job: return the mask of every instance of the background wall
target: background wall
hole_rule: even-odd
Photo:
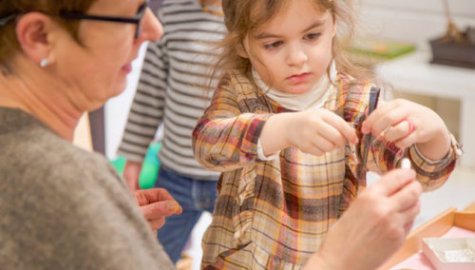
[[[361,13],[359,19],[361,25],[359,35],[364,36],[376,36],[389,39],[410,42],[416,44],[418,50],[430,50],[428,40],[442,36],[446,32],[447,26],[447,21],[442,0],[420,0],[416,1],[408,0],[356,0]],[[411,94],[400,92],[396,88],[395,96],[409,99],[427,106],[437,111],[445,121],[452,132],[458,138],[459,124],[460,104],[458,100],[436,98],[434,97]],[[475,1],[471,0],[448,0],[453,20],[460,30],[464,31],[468,25],[475,27]]]
[[[359,20],[363,29],[368,34],[416,43],[420,49],[428,49],[427,39],[437,37],[445,33],[447,23],[442,0],[353,0],[359,5],[361,13]],[[471,0],[448,0],[455,23],[463,29],[468,25],[475,26],[475,1]]]
[[[361,15],[359,19],[361,28],[359,34],[364,36],[369,35],[417,43],[418,49],[428,50],[428,40],[443,34],[446,29],[446,18],[444,13],[442,0],[353,0],[360,10]],[[135,91],[136,82],[138,78],[144,50],[142,50],[142,54],[134,64],[134,69],[129,78],[129,85],[124,93],[108,102],[106,106],[106,153],[109,158],[113,158],[121,138],[126,119]],[[437,110],[448,124],[450,129],[454,131],[458,130],[458,115],[459,105],[457,101],[414,95],[404,95],[406,97],[429,106]],[[454,20],[462,29],[469,25],[475,26],[475,0],[449,0]]]

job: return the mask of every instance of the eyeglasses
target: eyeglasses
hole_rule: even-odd
[[[132,24],[136,24],[136,30],[134,36],[136,38],[140,37],[141,31],[141,22],[144,16],[149,4],[149,0],[145,0],[139,7],[135,16],[133,17],[123,17],[111,16],[91,15],[80,12],[76,12],[62,11],[60,13],[60,17],[64,19],[71,20],[91,20],[107,22],[125,23]]]
[[[137,38],[141,35],[141,22],[149,5],[149,0],[145,0],[139,7],[135,16],[131,17],[106,16],[86,14],[82,12],[66,11],[61,11],[58,16],[66,20],[91,20],[109,22],[135,24],[136,26],[134,37]],[[18,16],[18,14],[10,14],[0,19],[0,27],[5,25]]]
[[[15,18],[16,18],[17,15],[15,14],[11,14],[0,18],[0,26],[4,26],[5,25]]]

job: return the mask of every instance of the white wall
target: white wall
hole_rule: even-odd
[[[407,41],[416,43],[421,48],[427,48],[427,40],[432,38],[441,36],[446,30],[447,23],[445,14],[443,10],[443,0],[355,0],[360,5],[361,13],[359,20],[364,31],[368,34],[399,40]],[[448,0],[455,23],[463,30],[468,25],[475,26],[475,0]]]
[[[447,21],[444,9],[443,0],[357,0],[361,14],[359,19],[361,24],[360,36],[376,36],[396,40],[406,41],[416,44],[419,50],[429,50],[429,45],[428,40],[442,36],[446,32],[447,26]],[[460,125],[460,103],[456,100],[451,100],[419,95],[409,94],[396,91],[395,94],[398,97],[407,98],[430,107],[438,112],[445,121],[452,132],[457,136],[459,135]],[[453,20],[460,30],[464,31],[468,25],[475,27],[475,0],[448,0]]]

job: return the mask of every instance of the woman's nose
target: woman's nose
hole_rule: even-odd
[[[142,28],[141,39],[148,41],[155,41],[160,39],[163,34],[163,27],[156,17],[150,9],[148,9],[145,14],[142,23]]]

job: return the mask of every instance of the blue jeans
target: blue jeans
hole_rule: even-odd
[[[193,228],[196,224],[204,211],[213,212],[215,202],[217,194],[217,181],[198,180],[178,174],[172,170],[161,167],[154,187],[165,188],[183,208],[183,214],[176,216],[168,217],[164,226],[158,230],[157,235],[158,239],[173,262],[176,263],[179,259],[191,233]]]

